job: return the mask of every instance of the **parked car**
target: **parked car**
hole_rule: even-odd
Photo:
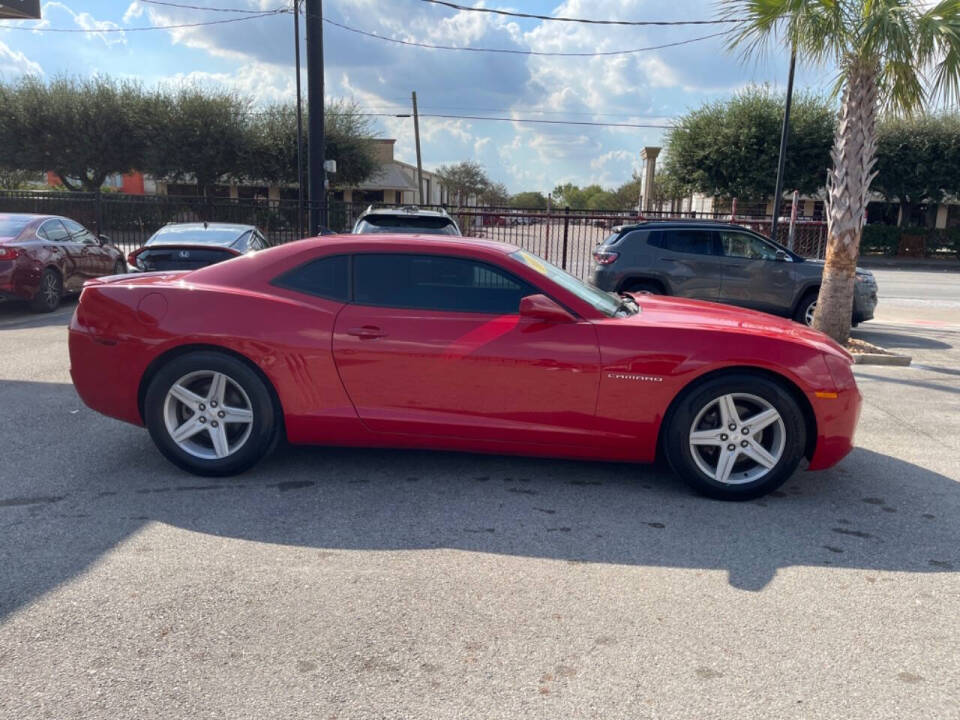
[[[649,292],[731,304],[791,318],[808,325],[812,323],[823,272],[823,262],[804,258],[761,235],[738,225],[700,221],[649,221],[617,228],[593,253],[595,264],[592,281],[598,288],[609,291]],[[852,322],[856,324],[873,318],[877,302],[877,284],[873,274],[857,267]]]
[[[251,467],[282,438],[294,444],[407,447],[649,462],[662,452],[675,470],[698,491],[723,499],[753,498],[782,485],[805,455],[812,470],[829,467],[849,453],[861,401],[851,368],[852,357],[825,335],[768,315],[715,304],[645,295],[617,296],[597,290],[534,255],[510,245],[477,239],[343,235],[294,242],[258,253],[246,262],[228,262],[187,273],[134,275],[88,283],[69,329],[71,373],[80,398],[96,411],[147,428],[160,451],[179,467],[200,475],[232,475]]]
[[[122,252],[109,243],[108,237],[96,235],[74,220],[60,216],[28,214],[0,214],[0,299],[19,299],[28,301],[35,312],[49,312],[57,309],[64,294],[80,292],[85,281],[96,277],[127,272]]]
[[[163,271],[195,269],[227,260],[247,253],[266,248],[268,244],[262,232],[254,226],[239,224],[204,222],[200,223],[172,223],[164,226],[150,237],[145,245],[129,254],[128,261],[133,271]]]
[[[371,206],[357,219],[352,234],[430,234],[459,236],[462,234],[459,227],[453,218],[443,210],[427,210],[414,206],[405,206],[401,208],[375,208]]]

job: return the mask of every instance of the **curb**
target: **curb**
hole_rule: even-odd
[[[853,353],[854,364],[861,365],[903,366],[909,366],[912,361],[912,357],[898,354],[861,353]]]

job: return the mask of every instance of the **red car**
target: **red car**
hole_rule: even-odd
[[[232,475],[253,466],[282,438],[296,444],[430,448],[650,463],[661,452],[680,476],[702,493],[725,499],[754,498],[783,484],[805,456],[811,470],[832,466],[850,451],[861,402],[848,354],[824,335],[793,322],[742,309],[670,297],[614,295],[594,289],[534,255],[509,245],[463,237],[349,235],[295,242],[186,273],[146,273],[87,282],[70,327],[71,374],[80,397],[98,412],[148,428],[161,453],[181,468],[203,475]]]
[[[71,219],[57,216],[22,214],[0,214],[0,299],[19,299],[29,301],[32,309],[38,312],[49,312],[57,309],[63,294],[80,292],[85,281],[101,276],[126,272],[126,264],[120,251]]]

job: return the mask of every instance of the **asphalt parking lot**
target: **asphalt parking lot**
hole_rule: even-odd
[[[0,717],[7,718],[561,718],[948,718],[960,712],[960,274],[877,272],[882,297],[878,319],[857,329],[856,336],[914,355],[912,368],[861,367],[856,373],[866,400],[854,453],[831,471],[797,474],[779,493],[748,504],[728,504],[695,497],[661,469],[621,465],[440,453],[309,448],[285,449],[240,479],[213,481],[184,474],[162,460],[144,431],[102,417],[83,407],[69,381],[65,328],[72,306],[45,317],[0,304]]]

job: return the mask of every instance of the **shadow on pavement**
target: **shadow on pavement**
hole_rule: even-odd
[[[76,306],[78,296],[68,296],[63,299],[59,308],[51,313],[36,313],[31,310],[26,302],[14,301],[8,301],[0,302],[0,331],[33,328],[37,328],[68,324]]]
[[[145,431],[103,418],[82,407],[70,384],[0,382],[0,432],[5,439],[4,475],[0,482],[0,618],[80,574],[148,523],[160,522],[192,531],[248,541],[333,550],[401,551],[440,548],[580,563],[604,563],[727,571],[730,584],[746,591],[761,591],[782,567],[822,566],[896,572],[944,572],[960,568],[960,483],[912,463],[860,449],[832,471],[798,474],[780,491],[761,500],[743,504],[717,502],[695,496],[669,474],[652,467],[416,451],[285,447],[258,467],[237,479],[216,480],[194,477],[175,470],[155,451]],[[16,413],[29,400],[37,410],[24,419]]]
[[[868,329],[855,329],[851,334],[858,339],[863,340],[888,349],[915,349],[938,350],[947,350],[953,348],[950,344],[909,332],[893,332]]]

